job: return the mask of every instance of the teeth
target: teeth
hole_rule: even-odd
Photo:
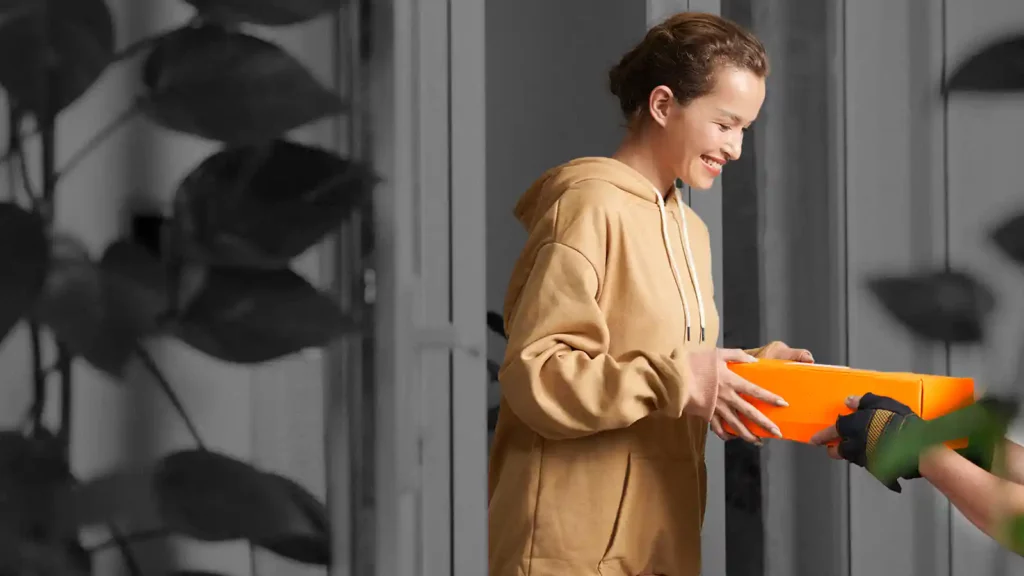
[[[721,168],[721,164],[707,157],[702,157],[702,159],[705,163],[714,168]]]

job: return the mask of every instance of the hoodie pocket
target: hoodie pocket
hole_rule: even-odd
[[[624,450],[603,450],[588,454],[570,450],[569,446],[552,443],[546,446],[542,459],[535,511],[533,535],[529,551],[531,562],[531,575],[548,574],[541,566],[560,565],[558,574],[577,573],[586,570],[593,571],[607,549],[625,495],[629,474],[629,453]]]
[[[631,468],[633,455],[627,455],[625,472],[623,476],[622,487],[616,510],[615,520],[612,525],[610,534],[608,538],[606,547],[602,556],[602,562],[607,560],[615,542],[618,532],[630,485]]]
[[[699,573],[704,498],[701,477],[701,463],[692,459],[657,459],[640,457],[633,453],[629,459],[628,474],[611,538],[599,567],[601,576],[635,576],[639,574],[659,574],[686,575]]]

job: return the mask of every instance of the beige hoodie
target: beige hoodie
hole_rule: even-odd
[[[720,322],[714,305],[708,231],[701,219],[672,192],[664,202],[648,179],[623,163],[607,158],[581,158],[546,172],[521,198],[514,213],[531,234],[511,276],[503,313],[509,342],[500,375],[502,401],[489,470],[489,547],[491,576],[632,576],[649,573],[671,576],[698,576],[700,569],[700,536],[706,498],[705,437],[718,392],[714,349]]]

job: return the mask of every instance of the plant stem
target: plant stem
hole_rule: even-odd
[[[31,427],[34,432],[38,432],[43,426],[43,416],[47,399],[47,383],[46,372],[43,367],[42,350],[42,338],[40,325],[37,320],[33,319],[29,321],[31,336],[31,347],[34,390],[31,420]]]
[[[158,365],[146,349],[141,346],[137,347],[137,353],[144,365],[157,381],[158,384],[181,417],[193,438],[198,448],[205,451],[206,447],[202,440],[197,428],[192,421],[187,412],[183,404],[174,391],[170,383],[163,374]]]
[[[57,368],[60,375],[60,383],[61,413],[58,440],[64,452],[65,461],[70,463],[70,437],[72,422],[73,391],[72,386],[72,361],[73,357],[69,350],[62,344],[58,343],[58,364]]]
[[[124,559],[127,570],[130,576],[144,576],[141,568],[130,548],[130,543],[115,525],[110,524],[109,529],[113,543],[119,548]]]

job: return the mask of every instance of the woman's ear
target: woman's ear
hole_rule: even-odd
[[[673,91],[666,86],[661,85],[654,88],[649,95],[649,114],[654,121],[663,127],[666,126],[673,105],[675,101]]]

